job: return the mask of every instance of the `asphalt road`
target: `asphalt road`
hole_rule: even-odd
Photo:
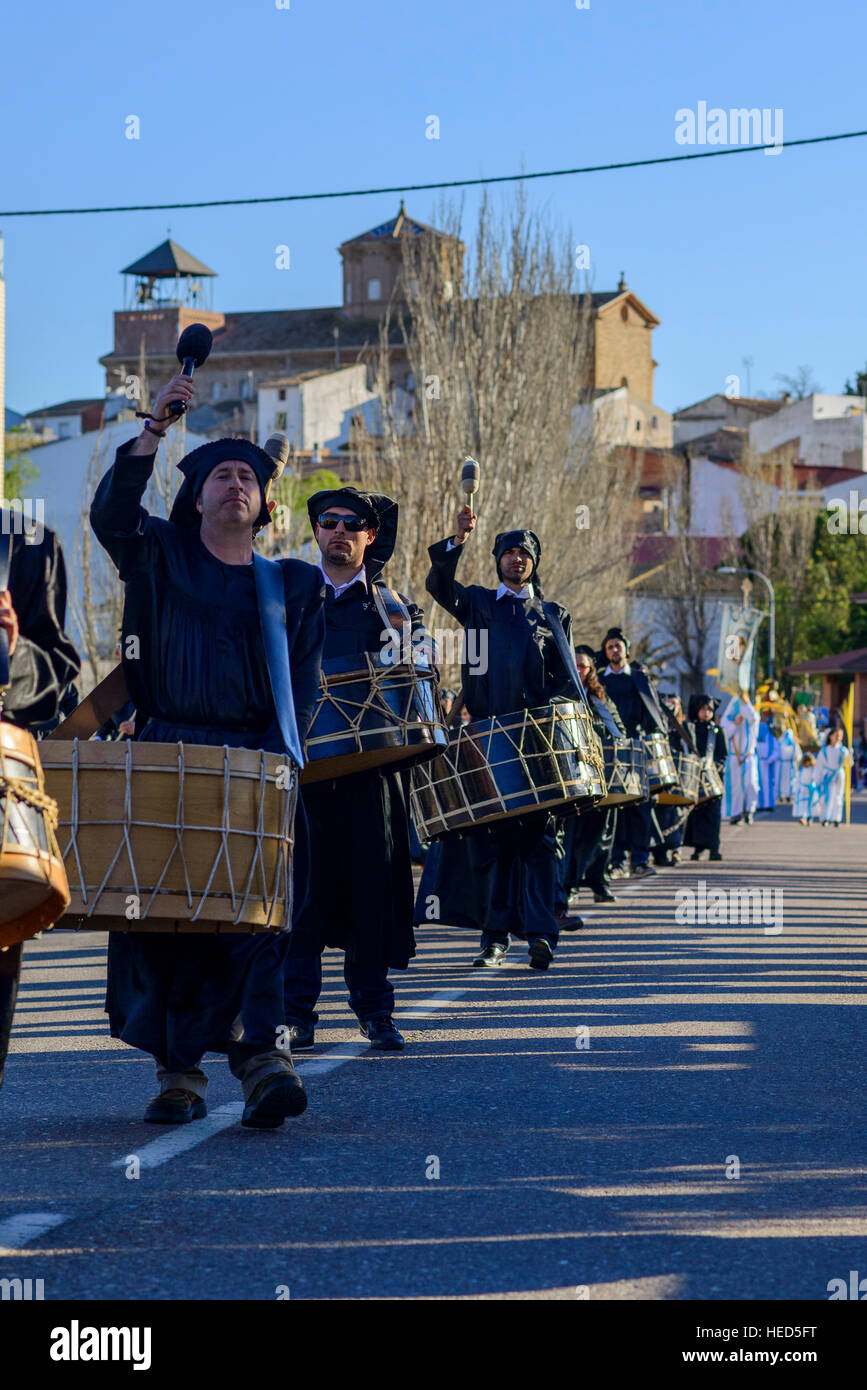
[[[519,943],[500,971],[470,970],[475,938],[435,925],[420,932],[419,954],[407,975],[396,975],[400,1022],[410,1044],[403,1055],[371,1055],[351,1024],[337,952],[329,952],[317,1053],[299,1061],[311,1099],[306,1115],[269,1134],[239,1128],[240,1095],[223,1059],[209,1060],[211,1117],[178,1130],[146,1125],[140,1115],[155,1089],[151,1062],[108,1037],[102,1007],[106,937],[56,931],[29,945],[0,1115],[0,1277],[43,1278],[46,1299],[323,1299],[396,1298],[826,1299],[829,1280],[867,1269],[864,1028],[867,883],[867,799],[861,794],[851,828],[800,828],[784,809],[724,834],[722,865],[682,865],[619,891],[618,905],[586,910],[586,929],[565,936],[548,973],[530,972]],[[767,935],[761,923],[676,921],[701,883],[714,887],[782,889],[782,933]]]

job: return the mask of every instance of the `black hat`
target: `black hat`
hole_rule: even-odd
[[[325,490],[316,493],[308,499],[307,507],[311,526],[315,526],[320,513],[329,507],[336,506],[347,508],[366,521],[371,529],[378,530],[381,522],[380,513],[371,494],[364,493],[350,486],[335,489]]]
[[[576,656],[580,654],[587,656],[595,666],[597,659],[597,654],[592,647],[586,644],[582,644],[580,645],[576,645],[574,649]]]
[[[603,654],[608,640],[615,639],[620,640],[624,645],[628,658],[630,645],[628,640],[621,628],[617,627],[611,627],[606,633],[601,644],[601,650]]]
[[[526,529],[518,529],[497,534],[491,554],[496,558],[498,574],[501,558],[504,552],[515,547],[521,547],[529,554],[533,562],[533,573],[532,577],[536,577],[541,555],[541,543],[538,537],[533,531]]]
[[[256,475],[261,490],[261,509],[253,528],[257,530],[270,523],[270,514],[267,507],[267,492],[269,485],[282,470],[281,465],[250,440],[227,438],[207,443],[193,450],[179,462],[178,468],[184,475],[184,480],[174,500],[169,518],[175,524],[190,527],[199,526],[201,518],[195,504],[207,477],[221,462],[240,461],[248,464]]]

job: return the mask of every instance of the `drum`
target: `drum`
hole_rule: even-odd
[[[413,769],[411,785],[412,815],[420,837],[429,841],[453,832],[512,819],[528,819],[543,814],[593,807],[606,792],[601,747],[585,705],[564,702],[461,724],[442,756]]]
[[[648,781],[644,747],[640,740],[621,739],[603,741],[604,762],[607,790],[599,805],[605,807],[634,803],[648,798]]]
[[[244,932],[290,930],[292,911],[292,868],[298,771],[275,754],[254,750],[173,743],[74,741],[53,740],[43,743],[46,783],[59,806],[58,838],[70,883],[71,904],[63,925],[94,930]]]
[[[722,797],[724,793],[724,785],[717,767],[711,756],[707,756],[701,760],[701,765],[698,803],[717,798]]]
[[[427,666],[412,664],[385,664],[378,653],[361,652],[350,656],[323,660],[320,682],[320,696],[307,738],[306,755],[308,761],[302,775],[303,785],[390,766],[407,766],[436,756],[448,744],[448,733],[440,717],[436,672]]]
[[[677,782],[675,786],[665,789],[659,793],[657,799],[660,805],[693,806],[698,802],[701,770],[701,759],[695,754],[683,752],[676,756],[675,763],[677,774]]]
[[[0,948],[14,945],[49,927],[62,915],[70,901],[69,888],[55,834],[58,810],[56,803],[46,794],[43,771],[36,742],[30,733],[12,724],[0,722]]]
[[[642,739],[645,751],[650,796],[658,797],[660,793],[677,785],[677,773],[674,759],[666,735],[658,731],[644,735]]]

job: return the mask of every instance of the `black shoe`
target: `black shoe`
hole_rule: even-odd
[[[567,925],[570,920],[570,915],[568,906],[567,906],[560,909],[555,912],[555,919],[557,923],[561,928],[568,929]]]
[[[547,970],[553,959],[554,953],[553,947],[547,938],[541,937],[532,940],[529,947],[529,964],[531,968],[541,971]]]
[[[701,859],[703,849],[695,848],[691,856],[690,862],[695,862]]]
[[[720,851],[716,850],[711,850],[709,855],[710,861],[721,861],[723,857]]]
[[[298,1073],[281,1070],[265,1077],[255,1088],[244,1109],[241,1124],[245,1127],[268,1129],[279,1127],[285,1118],[301,1115],[307,1107],[307,1096]]]
[[[312,1051],[315,1045],[314,1026],[293,1024],[288,1031],[288,1037],[292,1054],[299,1052]]]
[[[148,1105],[145,1112],[144,1120],[151,1123],[175,1124],[188,1123],[195,1119],[204,1118],[207,1114],[207,1106],[204,1099],[185,1089],[170,1089],[154,1098]]]
[[[617,901],[616,897],[607,887],[601,890],[594,890],[593,895],[595,903],[612,903]]]
[[[731,818],[730,823],[731,826],[735,826],[739,824],[742,818],[740,815],[738,815]]]
[[[370,1042],[371,1050],[390,1051],[404,1050],[405,1040],[396,1027],[390,1016],[372,1018],[364,1022],[359,1022],[360,1031]]]
[[[754,813],[746,813],[744,818],[746,824],[752,824],[754,821]]]
[[[583,929],[584,925],[583,919],[577,914],[562,922],[558,921],[561,931],[574,931]]]
[[[638,866],[632,869],[631,878],[640,879],[656,875],[656,869],[646,863]]]
[[[494,943],[484,948],[480,954],[472,961],[473,967],[490,967],[502,965],[505,961],[508,948],[499,943]]]

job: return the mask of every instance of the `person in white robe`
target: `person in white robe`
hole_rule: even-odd
[[[844,817],[846,780],[849,775],[851,751],[843,742],[843,729],[837,726],[830,729],[826,740],[817,757],[817,777],[820,801],[818,810],[824,825],[832,824],[839,825]]]
[[[794,774],[793,783],[793,793],[792,814],[803,826],[809,824],[815,812],[818,793],[816,761],[812,753],[807,752],[802,755]]]
[[[725,815],[731,818],[731,824],[737,824],[742,818],[748,823],[752,822],[758,801],[759,785],[757,746],[759,713],[745,696],[733,696],[719,722],[725,736],[728,749],[725,783]]]
[[[800,751],[799,746],[791,729],[786,727],[778,740],[779,746],[779,758],[776,764],[777,777],[776,796],[778,801],[788,803],[792,802],[794,793],[794,780],[796,776]]]

